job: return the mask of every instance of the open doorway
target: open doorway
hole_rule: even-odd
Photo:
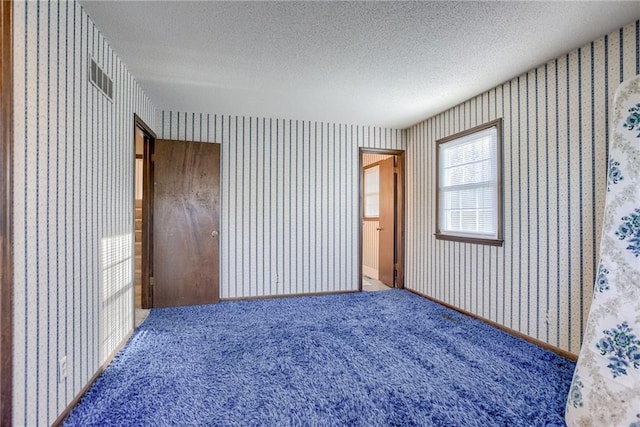
[[[360,164],[361,200],[360,256],[361,264],[360,290],[371,291],[388,290],[392,288],[403,288],[404,230],[404,152],[397,150],[376,150],[360,149]]]
[[[134,291],[135,323],[137,327],[145,320],[151,306],[153,268],[152,261],[152,225],[153,217],[151,208],[153,200],[153,154],[155,142],[155,135],[150,129],[138,116],[134,114],[134,155],[135,159],[134,176]]]

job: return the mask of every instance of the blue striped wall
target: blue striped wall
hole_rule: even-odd
[[[640,73],[639,22],[635,22],[411,127],[407,132],[407,249],[406,286],[570,352],[578,354],[592,295],[606,189],[606,183],[610,105],[616,88],[621,81]],[[435,140],[489,121],[499,117],[504,117],[504,244],[501,248],[435,240]]]
[[[605,188],[609,104],[618,82],[639,72],[639,26],[637,22],[495,88],[404,131],[332,123],[177,112],[156,110],[78,3],[77,2],[14,2],[14,299],[13,412],[15,425],[49,425],[80,391],[133,325],[133,113],[137,114],[163,138],[222,143],[221,298],[230,298],[355,290],[358,282],[358,147],[407,149],[407,286],[567,350],[577,353],[590,300]],[[500,249],[433,240],[434,140],[497,117],[505,117],[505,246]],[[114,80],[114,101],[106,100],[88,80],[87,63],[91,54]],[[58,382],[57,363],[64,354],[68,356],[68,378]]]
[[[178,140],[216,142],[222,144],[221,173],[221,233],[220,298],[239,298],[358,290],[359,164],[358,147],[404,149],[404,131],[399,130],[320,122],[163,111],[157,117],[160,138]]]
[[[79,4],[72,2],[43,2],[14,2],[14,173],[14,237],[14,307],[13,406],[14,426],[50,425],[88,382],[108,355],[133,327],[132,256],[133,234],[133,115],[137,112],[151,127],[155,126],[155,109]],[[88,81],[87,63],[92,55],[115,82],[113,102],[108,100]],[[60,382],[57,377],[58,359],[68,356],[68,376]]]

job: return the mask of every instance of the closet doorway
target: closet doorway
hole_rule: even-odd
[[[361,220],[360,237],[360,249],[361,271],[359,289],[367,291],[387,290],[393,288],[403,288],[404,228],[404,152],[397,150],[378,150],[360,149],[360,216]]]
[[[134,114],[134,154],[135,158],[134,198],[134,305],[136,312],[136,326],[147,316],[148,312],[142,309],[151,309],[151,300],[153,269],[152,262],[153,258],[152,235],[153,213],[151,208],[153,199],[153,155],[156,136],[151,130],[138,116]]]

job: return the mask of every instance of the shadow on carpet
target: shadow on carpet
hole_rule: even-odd
[[[563,425],[564,406],[575,363],[406,291],[394,290],[383,292],[220,303],[216,305],[153,310],[147,320],[65,420],[64,426],[201,425],[247,426],[254,425],[342,425],[383,426],[404,425],[441,426],[532,426]]]

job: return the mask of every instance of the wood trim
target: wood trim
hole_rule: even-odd
[[[0,204],[0,319],[1,323],[0,342],[0,426],[12,426],[12,386],[13,374],[12,370],[13,348],[13,251],[12,247],[13,229],[13,219],[12,215],[13,199],[12,161],[13,157],[13,106],[12,19],[12,1],[0,1],[0,48],[1,52],[0,75]]]
[[[504,234],[504,210],[503,177],[504,162],[503,159],[503,121],[501,117],[493,121],[497,130],[497,199],[498,209],[497,228],[498,226],[497,240],[501,241],[500,247],[502,245]]]
[[[154,139],[157,139],[157,136],[153,130],[135,113],[134,114],[134,125],[139,127],[146,133]],[[134,127],[134,132],[135,132],[135,128]],[[134,149],[135,151],[135,146]]]
[[[439,240],[443,240],[459,242],[466,243],[486,245],[497,246],[502,246],[504,240],[479,238],[472,237],[460,236],[445,234],[434,233],[435,238]]]
[[[363,220],[365,218],[364,211],[364,170],[363,166],[364,160],[364,153],[361,147],[359,150],[358,169],[358,187],[359,191],[358,196],[358,217],[360,220],[358,224],[358,291],[362,292],[363,288]]]
[[[440,144],[448,142],[468,135],[473,134],[492,127],[502,128],[502,118],[498,118],[491,121],[481,124],[469,129],[444,137],[440,139],[436,140],[436,144]]]
[[[154,198],[154,166],[153,162],[155,149],[155,137],[150,135],[145,132],[143,168],[143,180],[142,241],[141,302],[142,309],[150,309],[153,305],[153,299],[152,278],[154,273],[153,264],[153,228],[154,214],[153,210]]]
[[[154,178],[153,165],[153,155],[155,148],[156,135],[142,119],[138,115],[134,114],[133,139],[134,169],[135,171],[136,148],[135,144],[136,128],[142,129],[144,136],[143,176],[142,239],[142,258],[141,281],[141,308],[148,309],[152,307],[152,299],[151,278],[153,275],[153,248],[152,244],[153,240],[153,192],[154,188],[153,183]],[[135,205],[135,178],[133,189],[134,195],[133,199]],[[133,219],[135,228],[135,216]]]
[[[364,216],[363,221],[379,221],[379,217],[365,217]]]
[[[273,299],[286,298],[294,298],[314,296],[323,296],[345,294],[357,293],[359,291],[352,291],[334,291],[324,292],[304,293],[286,294],[276,295],[258,296],[240,297],[224,298],[220,298],[220,301],[227,301],[232,302],[236,301],[259,300]]]
[[[396,163],[397,172],[396,176],[398,181],[397,184],[397,216],[396,221],[397,228],[396,230],[397,252],[397,266],[396,287],[400,289],[404,289],[404,265],[406,245],[405,238],[405,184],[406,180],[404,163],[405,165],[405,153],[403,152],[397,155],[397,165]]]
[[[578,355],[569,352],[527,335],[498,323],[462,309],[412,289],[406,289],[410,292],[424,298],[462,314],[483,322],[487,324],[510,334],[518,338],[526,341],[573,361],[577,361]]]
[[[435,231],[434,235],[437,240],[444,240],[475,244],[498,246],[503,246],[504,197],[503,192],[503,119],[499,118],[491,121],[440,139],[436,141],[436,150],[435,157],[436,163],[435,186],[436,193],[435,202],[435,209],[436,213],[435,222]],[[491,128],[496,126],[497,152],[497,208],[498,212],[497,225],[497,235],[495,239],[477,238],[469,236],[459,236],[441,233],[439,228],[440,210],[440,206],[439,173],[440,169],[439,150],[440,144]]]
[[[379,166],[385,159],[384,160],[380,160],[369,164],[365,166],[363,164],[363,168],[364,170],[375,167],[375,166]],[[372,154],[367,152],[363,154]]]
[[[406,181],[404,165],[405,163],[405,150],[382,149],[362,148],[359,149],[359,172],[358,177],[359,181],[358,185],[359,189],[359,222],[358,237],[359,241],[358,258],[358,291],[363,291],[363,285],[362,281],[363,273],[362,269],[363,251],[363,221],[369,219],[364,217],[364,169],[363,164],[364,154],[380,154],[396,156],[398,160],[397,165],[398,187],[397,198],[398,216],[396,220],[397,227],[396,234],[397,274],[395,288],[404,289],[404,270],[405,248],[405,185]],[[368,167],[375,166],[379,161],[366,166]]]
[[[131,330],[123,340],[118,345],[87,383],[70,403],[52,424],[52,427],[57,427],[61,426],[72,410],[80,401],[85,394],[99,377],[103,374],[106,369],[112,362],[115,357],[125,346],[133,335],[133,330]]]

